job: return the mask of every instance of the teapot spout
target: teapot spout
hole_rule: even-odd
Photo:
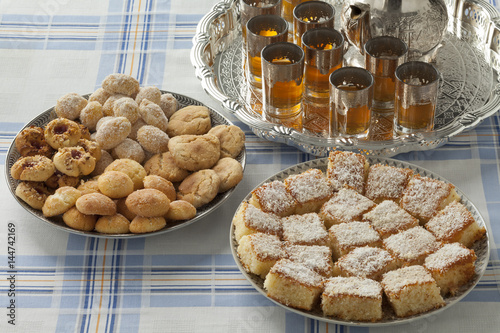
[[[350,44],[354,45],[363,55],[364,53],[363,45],[371,38],[370,21],[370,6],[362,3],[355,3],[351,5],[344,5],[341,17],[342,21],[343,32]]]

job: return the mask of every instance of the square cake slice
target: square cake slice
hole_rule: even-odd
[[[381,283],[388,300],[398,317],[404,317],[425,312],[445,305],[438,286],[430,273],[422,266],[415,265],[391,271],[384,274]]]
[[[325,315],[336,317],[346,320],[375,322],[382,318],[382,288],[380,283],[371,279],[356,277],[335,277],[325,280],[324,290],[321,297],[321,307]]]
[[[380,248],[365,246],[367,247],[359,247],[352,250],[352,251],[338,259],[334,266],[334,275],[347,277],[354,276],[373,279],[378,281],[382,278],[382,274],[394,269],[398,268],[396,261],[390,254],[388,251]]]
[[[249,201],[249,203],[267,213],[272,213],[282,217],[290,215],[294,213],[297,203],[293,197],[287,191],[283,182],[276,180],[262,185],[252,191],[252,195]]]
[[[380,236],[368,222],[351,222],[349,223],[343,223],[332,226],[328,232],[330,239],[330,246],[332,249],[333,258],[337,259],[345,255],[355,248],[363,246],[380,247],[382,244]]]
[[[280,259],[271,269],[264,282],[264,287],[267,292],[267,296],[285,305],[300,309],[311,310],[318,301],[323,288],[323,277],[302,263],[295,262],[287,259]]]
[[[331,249],[327,246],[318,246],[314,245],[310,246],[302,245],[297,245],[285,243],[285,258],[289,259],[296,262],[299,262],[307,266],[323,276],[328,277],[332,275],[333,264],[332,255]]]
[[[237,249],[237,253],[245,270],[251,273],[258,275],[262,278],[265,278],[272,266],[279,260],[284,257],[284,253],[283,244],[277,236],[260,233],[255,233],[253,234],[243,236],[240,241]]]
[[[283,240],[292,244],[305,245],[321,245],[325,246],[329,245],[328,231],[327,232],[323,222],[317,213],[309,213],[308,214],[298,215],[292,215],[282,219],[283,235]]]
[[[375,206],[375,203],[352,189],[344,188],[333,195],[331,199],[324,204],[321,208],[319,214],[325,223],[327,229],[336,224],[357,221],[361,221],[363,214],[367,212]]]
[[[364,188],[369,168],[369,164],[365,156],[353,152],[333,151],[329,155],[328,160],[327,173],[327,177],[334,191],[338,191],[346,185],[361,194],[364,194]]]
[[[264,212],[254,206],[247,203],[248,202],[243,202],[235,215],[233,221],[235,237],[238,243],[243,236],[258,232],[275,235],[281,238],[282,234],[282,229],[281,218],[274,214]]]
[[[401,207],[420,220],[423,225],[439,211],[445,208],[450,203],[454,201],[459,201],[459,197],[455,190],[453,185],[439,180],[426,177],[422,177],[419,175],[415,175],[410,180],[404,192],[400,203]]]
[[[471,214],[464,205],[458,202],[452,202],[427,222],[425,228],[431,232],[439,240],[445,242],[459,242],[467,247],[471,247],[475,241],[481,239],[486,232],[485,227],[480,227]]]
[[[398,266],[413,265],[422,265],[426,257],[437,250],[441,245],[432,234],[421,226],[415,227],[393,235],[383,240],[383,247],[391,253],[398,261]]]
[[[379,203],[385,200],[392,200],[398,202],[400,200],[404,190],[413,174],[412,170],[405,168],[400,168],[379,164],[375,164],[370,166],[365,188],[365,196],[377,203]]]
[[[297,175],[292,175],[288,177],[283,181],[287,190],[297,202],[297,206],[294,214],[301,214],[319,211],[320,207],[332,196],[332,190],[329,183],[320,169],[310,169]]]
[[[444,296],[448,294],[454,295],[458,289],[472,279],[475,274],[475,261],[477,258],[474,251],[466,247],[460,243],[449,243],[444,245],[434,253],[430,255],[425,259],[424,266],[433,276],[441,290],[441,294]]]
[[[368,221],[380,235],[384,239],[392,235],[419,225],[419,221],[391,200],[383,201],[370,211],[363,215],[363,221]]]

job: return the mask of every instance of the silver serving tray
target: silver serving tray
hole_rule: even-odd
[[[14,140],[8,149],[6,161],[5,174],[8,186],[11,193],[21,206],[27,211],[42,221],[57,229],[80,235],[104,238],[139,238],[162,234],[179,229],[197,221],[205,217],[225,202],[231,195],[234,191],[235,187],[223,193],[219,193],[211,202],[197,209],[197,213],[195,217],[191,219],[182,221],[167,222],[167,226],[159,231],[149,233],[139,234],[128,233],[126,234],[105,234],[92,231],[87,232],[74,229],[67,226],[63,221],[61,216],[47,218],[40,211],[33,208],[15,195],[15,190],[19,182],[11,177],[10,172],[11,167],[21,156],[15,146]],[[42,127],[57,117],[52,107],[34,118],[23,127],[23,129],[32,125]],[[189,97],[172,92],[161,90],[162,94],[167,93],[171,93],[177,100],[180,108],[190,105],[206,106],[204,104]],[[220,113],[208,107],[211,115],[211,120],[212,126],[223,125],[233,125],[233,123]],[[236,159],[239,161],[244,169],[246,164],[246,151],[244,148]],[[82,97],[88,98],[89,94]]]
[[[475,274],[472,280],[460,288],[454,296],[445,297],[445,306],[423,313],[403,318],[396,317],[394,313],[387,304],[383,304],[383,320],[376,322],[348,321],[333,317],[325,316],[322,312],[319,306],[311,311],[307,311],[293,308],[280,303],[268,297],[263,286],[264,281],[260,276],[247,272],[241,263],[237,254],[237,249],[238,245],[234,236],[234,224],[231,222],[230,235],[230,244],[233,257],[239,269],[244,276],[257,291],[269,300],[286,309],[309,318],[335,324],[339,324],[353,326],[364,326],[375,327],[409,323],[419,319],[431,316],[449,308],[458,302],[471,292],[483,275],[487,267],[490,253],[488,230],[483,238],[475,242],[472,248],[474,250],[477,257],[475,264]],[[255,187],[256,189],[264,184],[275,180],[282,181],[288,176],[301,173],[311,168],[321,169],[326,175],[328,158],[321,158],[298,164],[282,171],[270,177]],[[379,163],[400,168],[408,168],[423,176],[441,180],[450,183],[445,179],[430,171],[410,163],[400,161],[393,159],[386,158],[368,157],[369,164],[375,164]],[[473,204],[457,187],[455,189],[461,199],[462,204],[470,211],[479,226],[486,228],[486,224],[478,209]],[[248,202],[251,196],[251,191],[241,202]],[[236,213],[240,208],[238,206]]]
[[[203,88],[208,94],[221,103],[226,110],[248,125],[256,135],[271,141],[282,142],[317,156],[326,156],[330,150],[338,149],[349,150],[372,156],[393,156],[403,152],[432,149],[444,144],[451,138],[478,125],[482,121],[496,112],[500,105],[500,88],[498,74],[500,67],[500,15],[494,7],[483,0],[445,0],[450,18],[443,45],[438,52],[436,65],[442,74],[436,119],[435,130],[431,132],[400,136],[387,140],[360,140],[337,137],[328,138],[307,130],[300,131],[263,120],[261,115],[250,106],[255,100],[246,84],[242,66],[242,45],[239,0],[221,0],[199,21],[191,52],[191,61]],[[339,16],[343,1],[329,1],[335,6],[337,14],[335,27],[339,28],[340,20]]]

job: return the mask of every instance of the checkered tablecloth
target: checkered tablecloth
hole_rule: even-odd
[[[475,289],[462,301],[440,314],[405,325],[375,329],[335,325],[313,320],[283,309],[259,294],[240,273],[232,257],[229,245],[229,227],[235,209],[248,192],[263,180],[287,167],[314,158],[289,146],[265,141],[255,136],[245,124],[226,114],[237,125],[244,129],[246,135],[247,163],[244,178],[228,201],[206,218],[177,231],[157,236],[126,240],[110,240],[84,237],[57,230],[39,221],[24,210],[10,194],[5,181],[0,182],[0,332],[345,332],[500,332],[500,263],[498,259],[500,236],[499,117],[498,113],[483,122],[474,130],[454,138],[449,144],[432,151],[406,153],[395,157],[429,169],[452,182],[468,196],[486,219],[491,240],[491,257],[486,273]],[[191,41],[198,22],[217,0],[96,0],[78,1],[56,0],[2,0],[0,6],[0,170],[4,174],[6,152],[16,134],[26,122],[54,104],[57,98],[69,92],[84,94],[94,91],[108,74],[115,72],[127,73],[137,77],[142,85],[153,85],[191,97],[223,113],[222,108],[203,91],[189,60]],[[11,295],[12,271],[9,267],[9,228],[15,225],[15,295]],[[10,302],[15,299],[15,325],[9,324]],[[489,1],[498,8],[497,1]]]

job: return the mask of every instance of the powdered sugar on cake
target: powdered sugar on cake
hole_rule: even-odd
[[[332,197],[328,202],[324,204],[323,209],[324,211],[333,217],[345,222],[349,222],[361,217],[361,215],[367,211],[375,205],[375,203],[353,190],[347,188],[343,188]]]
[[[388,272],[383,275],[382,283],[385,290],[393,293],[397,293],[401,290],[410,285],[419,284],[429,283],[433,283],[434,281],[431,274],[422,266],[418,265],[414,265],[406,267],[393,271]]]
[[[272,212],[277,214],[282,213],[288,210],[295,205],[295,201],[287,191],[286,192],[285,186],[282,182],[275,180],[277,181],[270,182],[263,185],[254,191],[254,193],[259,199],[259,203],[262,209],[266,212]]]
[[[448,206],[435,216],[426,224],[426,228],[431,231],[440,239],[449,237],[459,230],[463,230],[467,226],[474,222],[474,220],[471,215],[463,204],[456,202],[452,202]]]
[[[412,216],[394,202],[390,200],[386,200],[377,205],[374,209],[363,215],[363,219],[370,222],[371,225],[378,231],[382,233],[394,233],[401,230],[408,229],[409,227],[418,225],[418,220]]]
[[[362,297],[378,298],[382,298],[382,289],[381,285],[377,282],[373,280],[364,278],[356,277],[335,277],[329,279],[325,281],[325,286],[324,293],[330,296],[341,295],[350,295]]]
[[[283,240],[296,244],[313,244],[318,242],[325,243],[329,237],[322,221],[316,213],[310,213],[302,215],[293,215],[282,219],[283,227]]]
[[[331,153],[329,157],[329,164],[327,172],[327,176],[331,183],[334,190],[338,191],[346,185],[354,189],[359,193],[363,193],[365,178],[365,166],[366,160],[364,156],[358,154],[347,152],[337,154]]]
[[[395,200],[400,198],[409,180],[413,173],[413,171],[409,169],[405,169],[382,165],[380,164],[370,166],[365,191],[365,195],[372,200],[379,199],[390,199]]]
[[[433,216],[437,211],[440,205],[449,195],[453,185],[434,179],[428,178],[429,177],[414,176],[410,181],[407,188],[404,192],[401,204],[404,209],[408,211],[413,215],[416,215],[420,217],[429,218]]]
[[[244,216],[245,224],[248,228],[272,234],[277,235],[281,234],[282,229],[281,222],[281,218],[274,214],[270,213],[266,213],[257,208],[252,205],[247,205]]]
[[[345,248],[363,245],[381,240],[379,234],[371,227],[369,223],[365,222],[351,222],[349,223],[343,223],[336,225],[332,226],[329,231],[335,238],[340,247]]]
[[[388,252],[380,248],[368,247],[359,247],[339,259],[336,264],[342,269],[354,274],[357,276],[367,277],[381,270],[394,260]]]
[[[427,257],[425,261],[425,266],[430,269],[442,270],[450,266],[457,261],[466,259],[471,257],[475,255],[473,251],[465,247],[459,243],[450,243],[442,246],[439,250],[432,254]]]
[[[275,260],[283,257],[284,253],[282,242],[280,240],[277,236],[260,233],[255,233],[250,236],[252,239],[252,246],[259,259],[264,260],[269,260],[267,259]]]
[[[321,285],[323,280],[322,276],[317,273],[305,265],[301,263],[296,262],[286,259],[281,259],[273,266],[270,272],[272,274],[278,274],[294,280],[300,283],[312,286],[316,286]]]
[[[439,244],[431,233],[422,227],[417,226],[386,238],[383,242],[384,246],[396,256],[404,260],[410,261],[418,259],[420,256],[434,252],[438,248]]]
[[[300,203],[304,203],[313,200],[327,198],[331,193],[331,189],[321,170],[315,169],[310,169],[300,174],[293,175],[284,180],[285,185],[290,194]]]

